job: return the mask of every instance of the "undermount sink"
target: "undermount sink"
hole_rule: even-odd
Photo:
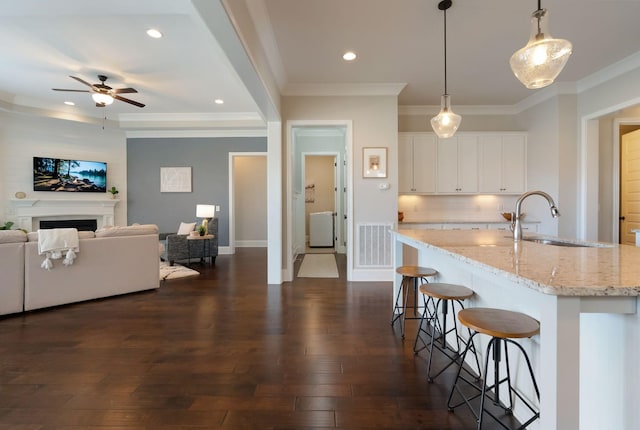
[[[572,247],[608,247],[604,244],[586,243],[581,243],[562,241],[546,238],[523,238],[522,240],[541,244],[557,246]]]

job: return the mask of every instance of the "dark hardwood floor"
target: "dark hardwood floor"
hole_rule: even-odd
[[[298,279],[280,286],[266,286],[266,250],[239,248],[235,256],[220,255],[215,266],[193,265],[201,273],[200,277],[165,282],[158,290],[0,318],[0,430],[153,429],[289,429],[322,428],[363,429],[474,429],[476,424],[471,412],[461,407],[453,413],[447,412],[446,403],[453,370],[444,374],[432,384],[426,384],[426,362],[424,352],[417,356],[412,351],[415,321],[407,321],[407,339],[403,343],[397,330],[390,327],[391,283],[347,283],[344,276],[344,256],[340,256],[341,279]]]

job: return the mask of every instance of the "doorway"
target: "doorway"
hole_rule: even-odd
[[[252,152],[230,152],[229,158],[229,253],[234,255],[236,247],[267,247],[267,158],[266,153]]]
[[[337,187],[337,164],[338,154],[323,154],[303,153],[303,162],[305,198],[305,235],[306,239],[305,254],[312,253],[335,253],[337,239],[336,228],[337,213],[336,209],[339,205]]]
[[[635,234],[632,230],[640,229],[640,129],[624,132],[630,128],[620,125],[620,194],[619,217],[619,226],[618,243],[636,246],[636,241]]]

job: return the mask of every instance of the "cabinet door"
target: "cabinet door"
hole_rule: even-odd
[[[414,192],[423,193],[434,193],[436,190],[436,165],[437,147],[435,135],[413,135],[413,176]]]
[[[458,188],[460,192],[467,193],[476,193],[478,190],[478,147],[477,138],[473,136],[458,136]]]
[[[526,173],[526,148],[524,136],[504,136],[502,144],[502,192],[509,193],[521,193],[525,191]]]
[[[485,193],[497,193],[501,192],[502,184],[502,139],[498,136],[481,136],[479,139],[479,150],[480,154],[479,169],[479,191]]]
[[[399,193],[409,193],[414,192],[413,175],[413,139],[411,135],[399,135],[398,142],[398,169]]]
[[[455,193],[459,192],[458,177],[458,153],[457,138],[455,137],[445,139],[438,139],[437,149],[437,191],[440,193]]]

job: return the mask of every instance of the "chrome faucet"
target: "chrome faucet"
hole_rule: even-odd
[[[530,191],[521,195],[516,202],[515,212],[512,215],[512,222],[513,238],[514,242],[519,242],[522,238],[522,228],[520,216],[521,214],[521,206],[524,200],[528,197],[532,195],[539,195],[546,198],[550,206],[551,214],[553,218],[557,218],[560,214],[551,196],[543,191]]]

